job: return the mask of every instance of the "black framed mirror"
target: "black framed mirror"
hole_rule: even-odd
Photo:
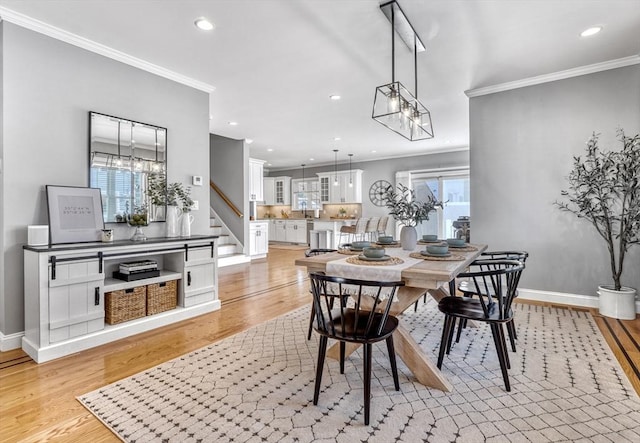
[[[167,128],[156,126],[90,111],[89,116],[89,186],[101,189],[104,223],[125,223],[136,214],[140,218],[143,214],[147,222],[165,221],[166,207]]]

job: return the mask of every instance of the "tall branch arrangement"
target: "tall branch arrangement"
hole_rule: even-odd
[[[396,191],[392,186],[388,187],[383,197],[385,202],[386,207],[390,210],[389,213],[394,219],[406,226],[415,226],[424,221],[429,219],[429,215],[437,207],[443,208],[443,202],[437,200],[433,195],[429,195],[426,201],[422,202],[416,201],[415,191],[399,183]]]
[[[586,219],[593,225],[597,232],[606,242],[610,257],[610,263],[615,289],[620,290],[622,286],[620,281],[623,270],[625,255],[631,246],[640,244],[640,135],[629,137],[625,135],[623,130],[618,130],[618,137],[622,144],[622,149],[618,151],[601,151],[598,146],[598,135],[594,133],[587,144],[585,157],[574,157],[573,168],[568,177],[569,186],[568,190],[562,190],[561,194],[568,201],[554,202],[560,209],[574,214],[579,218]]]

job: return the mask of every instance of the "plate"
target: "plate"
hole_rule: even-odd
[[[424,251],[420,251],[420,254],[424,256],[433,257],[447,257],[451,256],[451,252],[448,252],[444,254],[437,254],[429,253]]]
[[[444,241],[442,240],[419,240],[418,243],[430,243],[428,244],[437,243],[441,243]]]
[[[365,261],[386,261],[391,259],[391,256],[387,255],[385,255],[382,257],[375,258],[369,257],[367,257],[362,254],[360,254],[359,256],[358,254],[358,259]]]
[[[464,248],[468,247],[468,244],[466,243],[462,245],[454,245],[448,244],[449,248]]]
[[[388,243],[379,242],[379,241],[375,243],[380,246],[383,246],[388,245],[386,246],[395,245],[399,243],[396,241]]]
[[[349,247],[347,249],[353,252],[362,252],[363,250],[363,248],[359,248]]]

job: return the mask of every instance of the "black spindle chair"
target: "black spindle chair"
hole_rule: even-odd
[[[529,255],[527,251],[484,251],[478,259],[511,260],[517,260],[525,263]],[[510,341],[512,351],[516,353],[516,347],[515,340],[517,340],[517,336],[515,322],[512,320],[506,324],[507,331]],[[483,296],[485,295],[476,293],[474,287],[467,281],[461,281],[458,286],[458,290],[468,297],[473,297],[474,295]],[[466,324],[466,320],[461,320],[459,323],[458,329],[456,337],[456,342],[459,342],[462,331]],[[517,287],[519,280],[516,284],[516,292],[514,297],[518,297]],[[491,292],[491,288],[486,289]]]
[[[305,256],[310,257],[338,251],[336,249],[320,248],[313,248],[305,250]],[[311,311],[307,339],[310,340],[311,338],[313,327],[313,323],[315,316],[315,307],[312,302]]]
[[[505,385],[506,390],[510,392],[510,385],[507,371],[510,367],[504,332],[502,325],[511,322],[513,318],[513,312],[511,306],[516,294],[517,284],[525,264],[517,260],[475,260],[466,272],[459,274],[457,278],[467,278],[474,294],[483,294],[484,296],[475,298],[448,296],[440,300],[438,307],[445,316],[437,366],[441,368],[445,353],[449,354],[453,338],[453,332],[456,319],[467,320],[489,323],[496,348]]]
[[[372,344],[384,340],[387,345],[395,389],[399,391],[399,385],[392,333],[398,328],[398,319],[389,313],[397,288],[404,285],[403,281],[389,282],[365,281],[325,275],[321,273],[310,273],[313,298],[316,314],[315,331],[320,335],[316,377],[313,404],[317,405],[320,391],[328,338],[338,340],[340,348],[340,373],[344,374],[345,342],[363,344],[364,376],[364,423],[369,425],[371,388]],[[350,299],[348,303],[342,303],[346,298]],[[338,303],[334,303],[338,297]]]

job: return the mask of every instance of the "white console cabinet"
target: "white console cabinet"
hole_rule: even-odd
[[[207,236],[183,238],[167,238],[149,239],[145,242],[119,241],[111,243],[99,243],[24,247],[25,335],[22,340],[22,349],[39,363],[63,356],[219,309],[220,305],[217,295],[217,236]],[[105,293],[139,286],[165,282],[172,280],[178,280],[178,307],[171,310],[112,325],[105,323]],[[160,276],[134,281],[123,281],[111,277],[122,262],[137,261],[149,258],[156,261],[160,270]]]

